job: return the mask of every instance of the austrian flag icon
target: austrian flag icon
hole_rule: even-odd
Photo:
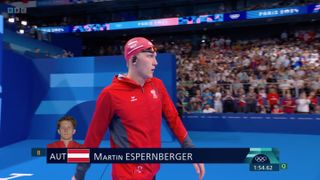
[[[90,149],[68,149],[67,158],[67,162],[70,163],[89,163],[90,161]]]

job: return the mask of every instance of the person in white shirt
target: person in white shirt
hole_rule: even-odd
[[[300,98],[296,100],[297,110],[298,113],[308,113],[310,112],[309,105],[311,103],[309,99],[308,100],[305,92],[303,92],[300,94]]]
[[[217,88],[217,91],[215,93],[214,105],[214,109],[215,109],[217,113],[222,113],[223,111],[222,96],[221,91],[220,93],[220,88]]]
[[[208,104],[206,104],[202,112],[205,113],[214,113],[217,111],[213,108]]]

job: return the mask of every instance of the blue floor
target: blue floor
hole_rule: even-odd
[[[279,149],[280,153],[280,162],[288,163],[288,169],[277,172],[250,172],[248,164],[206,164],[206,174],[204,179],[211,180],[231,180],[235,179],[258,180],[316,180],[320,180],[320,170],[319,166],[320,158],[319,154],[320,150],[320,135],[303,135],[281,134],[253,133],[209,132],[190,132],[190,135],[197,147],[274,147]],[[46,159],[31,157],[31,148],[36,147],[45,147],[49,140],[26,140],[0,149],[0,180],[9,179],[11,173],[20,173],[29,174],[29,177],[19,177],[11,179],[33,179],[40,180],[49,179],[70,180],[75,168],[75,164],[46,164]],[[191,164],[162,164],[159,172],[157,175],[157,180],[165,180],[178,179],[182,180],[189,179],[197,179],[197,176]],[[111,166],[106,164],[93,164],[87,174],[87,179],[92,180],[106,179],[111,179]],[[163,143],[163,147],[178,147],[177,142]],[[107,147],[109,142],[105,141],[102,146]]]

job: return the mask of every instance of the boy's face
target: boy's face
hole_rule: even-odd
[[[140,76],[144,79],[152,78],[153,76],[154,71],[158,63],[157,64],[156,55],[157,55],[156,52],[140,52],[137,56],[137,62],[135,66],[137,71],[139,75]]]
[[[59,127],[58,132],[60,135],[62,140],[72,140],[74,134],[76,130],[74,128],[71,122],[69,121],[61,121],[60,124],[60,129]]]

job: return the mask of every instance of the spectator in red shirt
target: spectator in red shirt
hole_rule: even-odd
[[[289,114],[293,114],[295,112],[296,106],[295,100],[293,99],[290,93],[287,93],[285,98],[282,103],[283,109],[284,107],[284,113]]]
[[[279,104],[279,96],[277,92],[276,93],[276,89],[272,88],[271,87],[269,94],[268,92],[267,98],[268,104],[271,109],[273,109],[273,106],[277,104]]]
[[[75,134],[76,130],[76,120],[71,116],[65,116],[60,119],[59,120],[57,124],[57,130],[60,136],[60,140],[47,145],[47,148],[81,148],[82,146],[82,145],[73,140],[73,135]]]
[[[309,106],[310,106],[310,111],[312,114],[315,110],[315,108],[318,104],[318,96],[317,98],[316,93],[317,92],[314,91],[310,92],[310,93],[308,97],[308,98],[310,101],[311,102]]]

